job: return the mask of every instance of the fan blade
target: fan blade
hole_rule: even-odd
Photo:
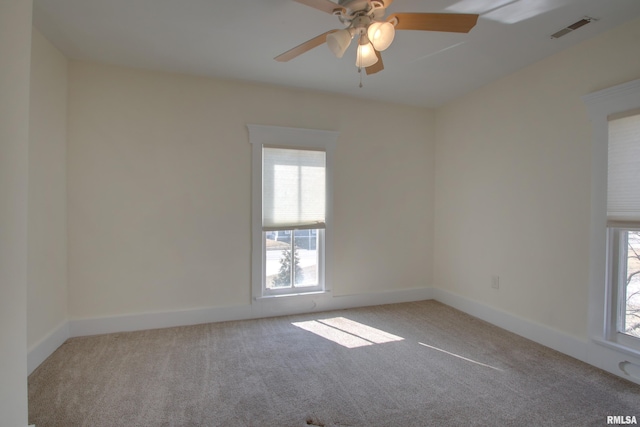
[[[320,35],[301,44],[278,56],[274,58],[277,61],[282,62],[286,62],[316,47],[326,42],[326,36],[338,30],[331,30],[327,32]]]
[[[365,68],[367,76],[368,75],[374,74],[376,73],[383,70],[385,68],[384,67],[382,59],[381,54],[380,52],[376,50],[375,52],[377,57],[378,57],[378,61],[374,64],[370,66]]]
[[[391,22],[397,20],[395,27],[396,30],[414,30],[431,31],[452,32],[467,33],[476,25],[479,14],[451,14],[429,13],[397,13],[389,16],[387,21]]]
[[[311,7],[327,13],[332,14],[337,10],[346,11],[343,7],[329,0],[293,0],[297,2]]]

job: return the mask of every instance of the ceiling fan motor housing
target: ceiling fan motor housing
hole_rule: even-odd
[[[365,34],[367,31],[368,26],[372,23],[372,19],[365,15],[366,16],[358,16],[354,18],[351,22],[351,27],[355,30],[355,34]]]
[[[350,21],[359,16],[368,16],[373,19],[381,19],[385,13],[385,5],[383,1],[379,0],[339,0],[338,4],[345,9],[337,13],[334,10],[334,14],[338,14],[341,15],[343,21]]]

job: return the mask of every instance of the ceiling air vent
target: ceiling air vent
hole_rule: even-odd
[[[551,38],[556,39],[566,35],[567,34],[595,20],[594,18],[586,17],[570,25],[551,35]]]

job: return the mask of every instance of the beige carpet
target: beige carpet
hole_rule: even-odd
[[[29,422],[37,427],[60,426],[297,426],[605,426],[607,415],[634,415],[640,420],[640,387],[431,300],[306,315],[212,324],[69,339],[29,377]]]

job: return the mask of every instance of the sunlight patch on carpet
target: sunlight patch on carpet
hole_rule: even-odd
[[[342,317],[334,317],[336,318],[322,319],[291,323],[295,326],[341,345],[348,348],[354,348],[403,340],[403,338],[352,320]]]

